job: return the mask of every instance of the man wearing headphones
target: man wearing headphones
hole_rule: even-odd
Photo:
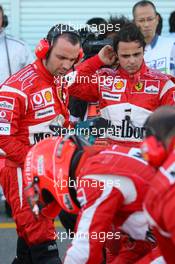
[[[146,0],[142,0],[135,3],[132,9],[133,19],[135,24],[139,27],[141,31],[144,36],[146,44],[145,48],[144,57],[146,63],[150,68],[158,70],[166,74],[170,74],[175,76],[175,43],[174,38],[169,38],[159,35],[157,31],[158,26],[160,22],[160,16],[157,11],[155,5],[152,1]]]
[[[165,106],[156,110],[147,120],[145,124],[146,132],[146,136],[144,141],[142,145],[142,151],[145,158],[153,167],[157,168],[157,172],[150,184],[149,190],[146,196],[145,203],[145,212],[151,225],[154,229],[158,240],[158,244],[163,255],[165,259],[167,264],[173,264],[175,259],[175,219],[174,215],[175,205],[175,154],[174,150],[175,148],[175,107]]]
[[[11,36],[6,34],[4,30],[8,25],[8,18],[4,13],[3,7],[0,4],[0,50],[1,54],[0,67],[0,84],[1,84],[10,76],[21,69],[25,66],[32,62],[33,62],[34,59],[32,54],[29,48],[25,43],[20,40],[16,39],[15,38]]]
[[[69,94],[78,98],[92,102],[99,101],[100,113],[102,117],[109,121],[109,128],[107,131],[107,141],[110,143],[116,143],[131,146],[139,146],[143,139],[144,135],[144,129],[143,124],[147,117],[158,107],[162,105],[174,105],[174,99],[175,85],[165,74],[149,68],[145,65],[144,58],[144,48],[146,44],[142,34],[135,24],[131,23],[130,24],[123,26],[116,36],[114,38],[114,50],[109,46],[107,52],[106,47],[101,49],[97,56],[92,57],[79,65],[75,72],[68,74],[69,78]],[[119,62],[119,68],[115,69],[104,68],[100,69],[101,66],[110,65],[116,60],[111,59],[117,55]],[[86,76],[81,83],[77,82],[82,76]]]
[[[56,264],[60,263],[56,242],[55,231],[52,219],[49,219],[41,215],[37,220],[32,214],[26,199],[24,198],[23,165],[25,157],[31,146],[44,138],[56,135],[55,127],[62,126],[69,127],[69,113],[67,109],[67,91],[62,86],[60,80],[70,69],[81,55],[80,42],[79,36],[73,28],[66,25],[59,24],[51,28],[46,39],[41,40],[36,50],[37,60],[10,77],[1,87],[0,92],[0,106],[1,110],[0,131],[0,148],[6,157],[5,166],[1,171],[1,182],[5,196],[11,207],[13,216],[17,226],[17,232],[19,237],[17,247],[17,257],[13,263],[52,264]]]

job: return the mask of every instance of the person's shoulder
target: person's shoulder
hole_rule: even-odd
[[[17,45],[25,46],[26,45],[25,42],[21,41],[23,40],[18,39],[11,35],[7,34],[6,33],[6,37],[7,41],[8,41]]]
[[[157,80],[168,81],[170,79],[169,76],[163,73],[156,69],[154,69],[147,67],[147,70],[144,74],[145,77],[149,77],[149,78]]]
[[[174,38],[171,36],[159,36],[158,38],[159,42],[163,47],[165,43],[167,45],[168,44],[175,45],[175,36]]]
[[[36,83],[38,78],[38,74],[37,74],[33,65],[34,64],[29,64],[22,69],[17,72],[8,78],[4,83],[2,87],[4,87],[4,89],[13,89],[15,93],[19,94],[21,93],[17,91],[20,91],[25,94],[31,93],[29,92],[32,90]]]

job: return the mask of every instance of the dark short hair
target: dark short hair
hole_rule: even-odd
[[[4,10],[1,4],[0,6],[0,11],[2,14],[3,16],[4,14]]]
[[[156,29],[156,33],[159,35],[161,35],[162,31],[163,23],[163,19],[160,13],[157,12],[156,14],[158,15],[159,19],[158,24]]]
[[[81,44],[81,39],[79,33],[72,27],[68,25],[62,24],[58,24],[54,26],[53,26],[49,31],[46,38],[48,41],[50,45],[50,47],[49,52],[48,50],[46,57],[46,61],[49,58],[51,51],[54,46],[59,38],[62,37],[69,41],[72,45]]]
[[[99,36],[102,40],[105,36],[105,35],[107,28],[107,22],[104,18],[98,17],[94,17],[90,19],[85,23],[90,27],[92,26],[96,27],[96,28],[99,32]],[[104,31],[103,33],[101,32],[100,31],[101,26],[103,26]]]
[[[86,22],[86,24],[91,25],[96,24],[94,25],[98,25],[96,26],[103,24],[107,24],[107,22],[104,18],[98,17],[94,17],[90,19]]]
[[[118,28],[120,29],[127,24],[131,23],[131,21],[126,17],[124,15],[120,16],[113,16],[111,15],[108,20],[108,25],[113,25],[113,26],[112,30],[108,30],[108,28],[106,32],[106,37],[112,33],[116,33],[116,35],[117,35],[119,31]]]
[[[175,11],[174,11],[170,14],[169,21],[169,31],[170,33],[175,32]]]
[[[171,135],[172,137],[172,133],[173,133],[175,137],[175,106],[162,106],[158,108],[146,119],[144,126],[145,127],[146,137],[152,135],[164,143],[167,138]]]
[[[131,42],[136,41],[134,42],[139,42],[140,46],[141,47],[145,48],[146,44],[144,37],[139,28],[133,23],[129,23],[121,28],[121,29],[116,36],[115,36],[113,41],[114,45],[114,49],[117,53],[119,42]]]
[[[72,27],[68,25],[62,24],[58,24],[54,26],[49,30],[49,31],[46,38],[49,42],[49,44],[53,46],[59,37],[65,37],[71,44],[76,45],[78,43],[80,43],[80,36],[78,32]]]
[[[140,1],[135,4],[132,9],[132,13],[134,18],[135,11],[137,7],[144,7],[148,5],[151,5],[155,12],[156,13],[157,13],[155,5],[150,1],[145,0],[141,1]]]

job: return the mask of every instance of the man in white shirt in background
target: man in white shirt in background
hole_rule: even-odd
[[[6,34],[4,29],[6,28],[8,24],[8,20],[6,15],[4,15],[4,11],[2,6],[0,4],[0,55],[1,53],[0,60],[0,84],[1,84],[10,76],[32,62],[33,62],[34,58],[28,46],[23,42],[11,36]]]
[[[147,65],[151,68],[159,70],[164,73],[169,74],[175,76],[175,39],[168,38],[160,36],[156,34],[156,29],[159,21],[159,17],[157,13],[155,5],[150,1],[139,1],[134,5],[132,10],[134,22],[140,29],[145,38],[146,45],[145,50],[144,58]]]
[[[5,29],[8,25],[8,17],[4,14],[4,10],[2,6],[0,4],[0,85],[9,77],[13,74],[32,62],[33,62],[34,58],[28,46],[23,42],[11,36],[6,34]],[[5,201],[5,210],[7,215],[11,217],[11,211],[7,203]],[[1,184],[0,186],[0,200],[5,200],[5,198],[2,191]],[[4,163],[4,159],[0,157],[0,170]],[[1,105],[0,107],[0,119],[1,117]],[[0,155],[1,157],[1,152]]]

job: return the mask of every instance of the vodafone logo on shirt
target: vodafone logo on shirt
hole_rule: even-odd
[[[52,88],[45,88],[47,89],[43,89],[43,90],[33,94],[31,94],[31,99],[32,107],[34,110],[42,108],[46,106],[54,104],[53,94],[52,92]]]
[[[6,110],[1,110],[0,108],[0,123],[11,123],[12,120],[13,112]]]

